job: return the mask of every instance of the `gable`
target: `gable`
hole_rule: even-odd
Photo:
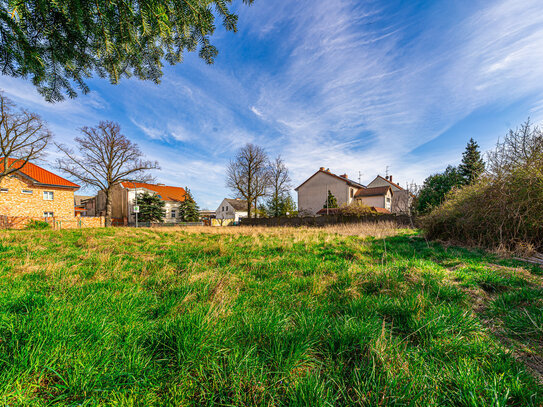
[[[346,180],[325,171],[321,171],[319,170],[309,178],[303,183],[295,189],[297,191],[303,187],[313,186],[320,185],[328,185],[341,184],[347,187],[348,184]]]
[[[379,175],[372,181],[372,182],[368,184],[368,187],[380,187],[389,186],[391,187],[393,191],[403,191],[404,189],[399,185],[386,179]]]

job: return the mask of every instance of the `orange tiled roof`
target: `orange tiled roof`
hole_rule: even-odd
[[[125,189],[144,188],[150,190],[158,194],[163,201],[176,201],[180,202],[184,201],[186,196],[186,192],[184,188],[178,187],[159,185],[145,183],[135,182],[122,182],[121,184]]]
[[[21,169],[17,171],[28,177],[38,184],[72,188],[78,188],[80,186],[70,181],[40,167],[35,164],[29,162],[21,168]],[[12,158],[8,158],[8,167],[12,166],[12,165],[16,160]],[[3,170],[4,166],[3,158],[0,158],[0,170]]]

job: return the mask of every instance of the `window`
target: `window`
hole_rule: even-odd
[[[386,197],[386,202],[389,203],[390,203],[391,200],[390,197]]]
[[[350,191],[350,197],[353,198],[354,196],[354,189],[351,188]]]
[[[8,193],[8,188],[1,188],[0,191],[0,193]]]
[[[54,192],[50,191],[44,191],[43,194],[43,199],[46,200],[53,200],[54,198]]]
[[[43,216],[46,218],[50,218],[54,217],[54,213],[52,212],[43,212]]]
[[[32,190],[28,190],[24,189],[20,191],[24,194],[33,194],[33,191]]]
[[[171,218],[176,218],[176,210],[173,210],[172,208],[171,213]]]

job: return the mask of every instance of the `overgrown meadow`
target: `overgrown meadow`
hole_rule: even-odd
[[[108,229],[62,231],[1,231],[0,241],[0,404],[14,406],[80,405],[166,406],[207,405],[267,405],[536,406],[543,405],[543,269],[480,252],[428,243],[415,232],[382,225],[319,229],[270,228]]]

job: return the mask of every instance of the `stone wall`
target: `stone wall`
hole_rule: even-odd
[[[15,217],[21,217],[40,218],[42,221],[44,217],[44,212],[53,212],[53,216],[58,219],[74,219],[74,189],[68,188],[50,187],[36,186],[19,175],[6,176],[0,181],[0,214]],[[44,191],[53,192],[53,200],[44,200]],[[32,191],[32,193],[23,193],[22,190]],[[3,190],[7,190],[7,192],[1,192]]]

